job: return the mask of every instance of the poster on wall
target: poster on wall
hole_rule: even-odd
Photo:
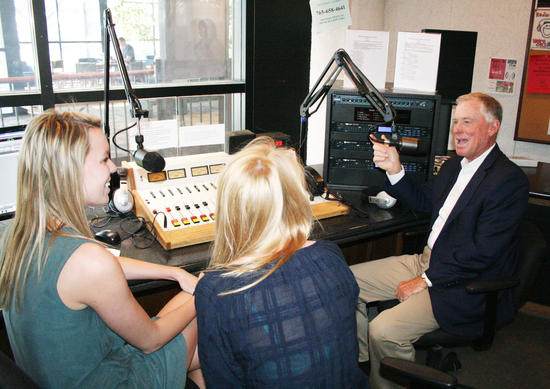
[[[535,15],[533,23],[533,28],[531,36],[531,49],[538,50],[550,50],[550,9],[535,9]]]
[[[515,82],[517,75],[517,59],[511,59],[491,58],[490,65],[488,83],[488,91],[494,93],[513,94]]]
[[[530,55],[527,79],[527,86],[526,93],[550,93],[550,55]]]
[[[514,137],[514,140],[550,144],[550,43],[550,0],[533,2],[531,25],[526,47],[527,53],[525,60],[521,88],[515,88],[521,90],[518,115]]]

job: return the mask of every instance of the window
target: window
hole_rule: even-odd
[[[197,81],[228,80],[232,76],[231,19],[232,2],[223,0],[154,1],[150,0],[135,1],[110,0],[105,3],[111,11],[121,50],[133,85],[170,84],[192,83]],[[46,0],[46,15],[48,27],[49,47],[54,89],[93,88],[102,88],[104,67],[103,36],[105,2],[97,2],[86,0]],[[115,58],[112,54],[108,67],[113,73],[113,83],[121,85]]]
[[[36,48],[33,38],[33,26],[30,9],[30,4],[26,2],[7,1],[2,3],[3,7],[0,13],[0,22],[2,26],[2,35],[0,35],[0,94],[19,94],[27,92],[37,92],[39,87],[36,72],[37,67]],[[7,107],[1,106],[0,111],[0,124],[2,128],[22,125],[27,123],[30,114],[41,112],[40,108],[28,106]]]
[[[0,14],[0,20],[3,32],[0,42],[0,76],[2,80],[0,83],[0,93],[12,93],[16,92],[37,90],[38,86],[36,80],[36,76],[35,72],[36,66],[35,46],[32,39],[33,33],[33,27],[30,15],[30,8],[28,3],[24,2],[7,1],[2,3],[5,6]]]
[[[124,65],[128,72],[132,87],[141,101],[154,108],[152,121],[172,115],[172,119],[203,125],[208,117],[208,124],[223,124],[226,131],[244,129],[244,60],[245,54],[244,37],[245,3],[241,0],[6,0],[7,11],[2,10],[2,21],[4,33],[0,42],[0,123],[2,127],[26,124],[32,117],[44,109],[65,104],[102,115],[103,87],[105,66],[109,69],[110,78],[111,122],[116,119],[116,124],[130,121],[127,109],[123,110],[124,120],[119,120],[118,106],[127,108],[118,65],[111,45],[111,59],[105,63],[103,47],[104,23],[104,10],[110,8],[120,47],[125,57]],[[27,70],[13,70],[9,65],[15,57],[28,65]],[[199,121],[188,113],[197,109],[203,113]]]

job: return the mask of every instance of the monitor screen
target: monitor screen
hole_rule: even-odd
[[[2,184],[3,188],[0,192],[0,219],[5,219],[13,217],[15,213],[17,188],[17,164],[19,152],[23,137],[24,131],[15,131],[15,132],[0,133],[0,170],[2,173]]]

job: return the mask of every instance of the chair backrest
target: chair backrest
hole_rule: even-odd
[[[514,288],[513,295],[514,304],[517,310],[526,301],[529,291],[535,280],[542,265],[544,257],[547,252],[547,246],[545,237],[537,226],[532,222],[527,220],[523,220],[521,226],[520,235],[521,243],[517,266],[516,270],[516,274],[519,278],[519,285]]]
[[[40,389],[38,385],[22,370],[7,356],[4,353],[0,352],[0,389],[12,389],[16,388],[21,389]]]

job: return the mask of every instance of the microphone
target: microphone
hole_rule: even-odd
[[[149,152],[143,148],[143,142],[144,140],[143,135],[136,135],[135,138],[137,146],[137,149],[132,155],[137,165],[150,172],[160,172],[164,169],[165,165],[165,160],[159,153],[155,152]]]
[[[376,138],[376,142],[382,143],[391,146],[396,147],[397,150],[405,154],[414,154],[412,155],[426,154],[428,151],[428,145],[427,141],[414,137],[398,136],[394,134],[391,138],[382,138],[382,133],[371,133]]]
[[[137,165],[150,172],[160,172],[164,169],[165,165],[165,161],[163,157],[159,153],[155,152],[150,152],[142,148],[138,148],[133,154],[133,157]]]

